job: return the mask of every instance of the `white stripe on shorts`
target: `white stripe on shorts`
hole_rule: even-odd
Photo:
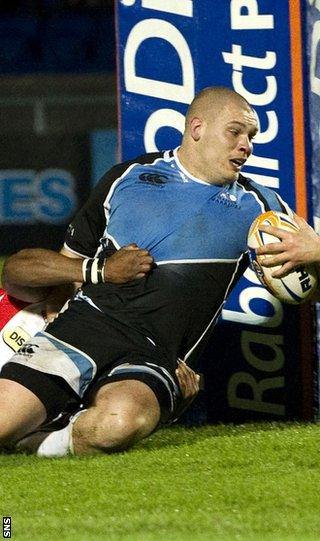
[[[9,361],[14,362],[32,368],[41,372],[54,375],[63,378],[74,391],[81,397],[95,376],[97,369],[95,362],[87,355],[80,350],[60,340],[46,332],[39,332],[31,339],[23,345],[20,349]]]
[[[170,409],[172,414],[174,410],[174,395],[166,378],[163,376],[156,370],[145,365],[137,365],[126,363],[125,364],[119,365],[110,371],[108,375],[110,376],[123,373],[147,373],[152,375],[161,381],[165,386],[169,394],[170,398]]]

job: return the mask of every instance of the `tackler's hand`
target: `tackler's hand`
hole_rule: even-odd
[[[200,389],[200,375],[195,372],[182,360],[178,359],[178,367],[176,370],[176,374],[179,384],[181,392],[183,399],[191,402],[195,398],[198,393]]]
[[[106,260],[104,270],[105,281],[117,284],[120,284],[145,277],[147,273],[151,270],[154,265],[154,262],[152,257],[147,250],[139,248],[136,244],[131,244],[122,248],[116,252]]]

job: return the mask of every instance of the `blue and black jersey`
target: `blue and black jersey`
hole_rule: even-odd
[[[288,207],[274,191],[259,185],[242,175],[232,184],[213,185],[190,175],[181,164],[176,150],[144,155],[135,160],[115,166],[103,177],[69,227],[65,245],[68,249],[84,257],[109,257],[115,250],[134,242],[141,248],[147,249],[154,258],[155,268],[146,278],[121,285],[110,284],[84,285],[78,298],[83,299],[121,324],[128,326],[143,334],[151,342],[162,348],[165,355],[184,358],[197,355],[199,345],[212,327],[221,311],[227,296],[248,265],[247,248],[247,236],[249,228],[256,216],[268,210],[289,211]]]

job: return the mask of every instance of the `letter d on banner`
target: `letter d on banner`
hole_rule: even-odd
[[[127,91],[163,99],[167,99],[183,103],[190,103],[194,96],[194,75],[193,62],[187,42],[181,33],[169,22],[158,19],[147,19],[135,25],[128,36],[124,54],[124,59],[125,87]],[[139,76],[136,73],[136,65],[135,61],[138,50],[141,44],[149,38],[157,38],[162,39],[170,43],[174,48],[178,54],[180,60],[182,73],[182,85]],[[157,62],[156,58],[153,62]]]

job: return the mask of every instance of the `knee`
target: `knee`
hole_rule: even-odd
[[[2,379],[0,381],[0,448],[4,448],[12,446],[23,437],[37,428],[46,419],[46,411],[44,406],[40,400],[28,389],[19,383],[10,380]]]
[[[147,412],[139,412],[125,408],[120,407],[115,411],[109,412],[97,411],[91,424],[90,428],[87,429],[86,439],[88,444],[99,452],[110,453],[128,449],[135,443],[149,434],[153,431],[157,423],[150,419]]]
[[[150,423],[147,415],[141,412],[137,413],[120,410],[110,418],[110,415],[105,417],[102,424],[101,438],[99,444],[100,450],[104,452],[109,452],[127,449],[131,447],[135,443],[147,435],[151,432]]]
[[[160,418],[160,407],[157,399],[152,390],[145,384],[139,381],[132,380],[109,383],[100,388],[91,407],[82,415],[80,415],[73,428],[72,437],[73,445],[76,453],[87,453],[102,452],[109,453],[127,449],[139,440],[149,435],[156,427]]]

